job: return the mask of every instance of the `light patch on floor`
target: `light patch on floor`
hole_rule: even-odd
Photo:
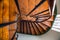
[[[40,36],[41,35],[37,36],[31,35],[22,34],[18,34],[19,36],[18,35],[18,40],[60,40],[60,33],[50,30],[50,31],[45,34]]]

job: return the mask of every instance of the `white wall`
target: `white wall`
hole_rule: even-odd
[[[60,15],[60,0],[57,0],[57,10],[59,11],[57,11]]]

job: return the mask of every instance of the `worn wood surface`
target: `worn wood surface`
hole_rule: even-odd
[[[2,9],[3,3],[1,0],[0,5],[0,25],[2,22],[2,11],[3,13]],[[4,28],[0,28],[0,39],[2,40],[3,39],[2,36],[2,29]]]
[[[17,17],[16,18],[17,10],[14,0],[3,0],[1,1],[0,2],[0,23],[5,23],[13,21],[15,21]],[[0,40],[11,40],[11,37],[12,39],[14,32],[15,34],[16,28],[16,23],[10,25],[8,25],[2,28],[0,28]],[[12,33],[12,37],[11,35]]]
[[[0,3],[0,23],[4,23],[9,22],[9,0],[2,0]],[[9,26],[8,25],[2,28],[0,28],[0,33],[1,37],[0,35],[0,40],[9,40],[9,29],[8,28]]]
[[[15,3],[15,1],[13,0],[9,0],[9,20],[10,22],[18,20],[17,19],[17,9]],[[9,35],[10,40],[11,40],[11,39],[13,36],[16,30],[17,26],[17,24],[15,23],[10,25],[9,26],[9,33],[10,37]],[[14,40],[16,40],[15,38]],[[12,36],[11,37],[11,35],[12,35]]]

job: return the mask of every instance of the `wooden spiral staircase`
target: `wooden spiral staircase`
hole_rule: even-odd
[[[15,30],[13,37],[11,37],[11,40],[14,40],[14,37],[17,31],[18,33],[23,33],[23,34],[31,34],[31,35],[41,35],[47,32],[47,31],[49,31],[51,28],[52,27],[52,23],[53,23],[54,19],[55,18],[54,15],[52,15],[53,3],[54,3],[54,0],[33,0],[33,1],[32,0],[28,0],[28,1],[26,0],[23,1],[22,0],[14,0],[15,3],[17,4],[15,5],[17,7],[17,9],[18,10],[17,12],[19,17],[18,17],[18,21],[9,22],[9,23],[3,23],[3,24],[0,24],[0,27],[6,26],[6,25],[9,25],[14,23],[18,23],[18,25],[17,25],[17,29]],[[29,4],[28,7],[26,7],[27,6],[27,4]],[[29,3],[26,3],[26,1]],[[10,7],[10,10],[12,12]],[[12,18],[10,18],[12,20]],[[10,1],[10,2],[12,2]],[[33,2],[33,1],[35,1]],[[11,6],[11,4],[10,5]],[[29,8],[27,9],[27,8]],[[26,11],[28,11],[26,12]],[[0,0],[1,1],[1,0]],[[34,3],[35,2],[35,3]],[[25,3],[26,3],[26,4]],[[24,5],[23,5],[24,4]],[[26,10],[25,9],[26,9]],[[10,14],[11,15],[11,14]],[[15,16],[16,17],[16,16]]]
[[[40,2],[36,6],[34,6],[34,8],[33,7],[31,11],[29,11],[29,13],[24,13],[22,12],[24,10],[20,8],[21,6],[17,5],[18,9],[20,13],[20,17],[19,17],[20,18],[20,21],[18,25],[19,25],[18,28],[19,30],[16,31],[20,33],[23,33],[23,34],[40,35],[46,33],[49,29],[51,29],[52,26],[52,23],[54,18],[53,18],[53,16],[52,16],[52,11],[49,11],[49,10],[52,10],[53,4],[50,4],[48,3],[49,0],[40,0]],[[38,12],[37,13],[35,12],[35,13],[33,13],[35,10],[39,8],[42,8],[42,9],[40,9],[40,12]],[[16,1],[16,4],[18,4],[19,2]],[[50,9],[49,9],[49,6],[50,6]],[[41,6],[42,4],[43,6]],[[22,11],[20,11],[21,9]],[[51,1],[53,3],[53,2]],[[21,3],[20,3],[21,4]],[[32,4],[31,4],[32,5]],[[45,6],[44,6],[45,5]],[[44,7],[45,7],[45,8]],[[20,8],[20,9],[19,8]],[[44,8],[44,9],[43,9]]]

